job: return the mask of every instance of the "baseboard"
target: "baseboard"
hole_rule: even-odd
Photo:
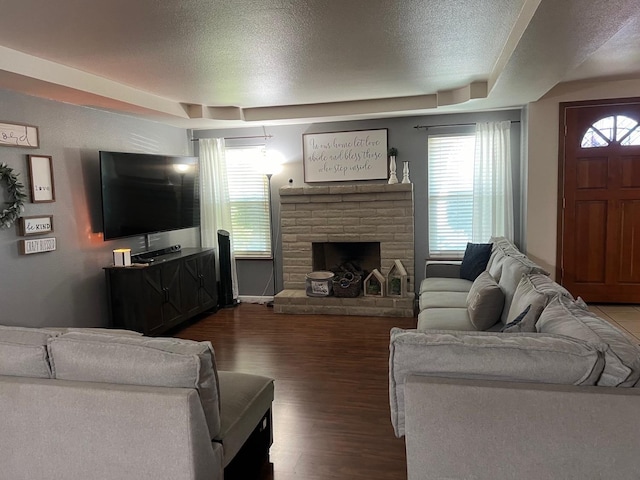
[[[257,296],[239,295],[237,300],[241,303],[248,303],[265,304],[273,301],[274,296]]]

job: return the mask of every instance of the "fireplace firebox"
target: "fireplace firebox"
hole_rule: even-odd
[[[381,270],[380,259],[380,242],[312,242],[312,267],[314,271],[321,270],[328,270],[333,271],[348,263],[355,265],[362,271],[369,273],[375,269]]]

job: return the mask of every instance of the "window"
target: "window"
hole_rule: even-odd
[[[460,134],[458,135],[446,135],[430,136],[428,142],[428,194],[429,216],[429,254],[431,258],[444,257],[462,257],[467,244],[472,238],[473,190],[475,134]]]
[[[640,145],[640,125],[633,119],[623,115],[616,115],[603,118],[594,123],[587,131],[583,137],[581,143],[581,148],[591,148],[604,147],[608,146],[612,143],[617,143],[624,146],[635,145]]]
[[[271,246],[269,200],[269,183],[265,174],[259,171],[258,167],[265,159],[265,147],[246,147],[238,148],[230,147],[225,149],[227,168],[229,193],[231,208],[231,217],[233,233],[233,249],[236,257],[271,258]]]

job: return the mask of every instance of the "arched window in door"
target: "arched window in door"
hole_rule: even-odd
[[[623,146],[640,145],[640,124],[635,120],[629,117],[622,115],[605,117],[592,124],[583,137],[581,143],[581,148],[605,147],[615,143]]]

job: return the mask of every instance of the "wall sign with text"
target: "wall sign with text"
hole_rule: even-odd
[[[387,158],[387,129],[368,130],[307,134],[303,134],[303,149],[304,181],[308,183],[315,182],[327,182],[388,179]]]
[[[56,240],[55,236],[50,238],[44,238],[21,240],[19,242],[19,253],[22,255],[27,255],[36,253],[40,253],[54,251],[56,250]]]
[[[29,174],[31,189],[31,199],[32,203],[46,203],[55,201],[55,193],[53,171],[52,157],[41,155],[29,155],[28,160]]]
[[[34,126],[28,125],[9,123],[0,123],[0,146],[4,146],[34,148],[38,148],[39,146],[38,128]]]
[[[29,236],[49,233],[53,231],[53,215],[43,215],[41,216],[20,217],[18,221],[19,233],[20,236]]]

